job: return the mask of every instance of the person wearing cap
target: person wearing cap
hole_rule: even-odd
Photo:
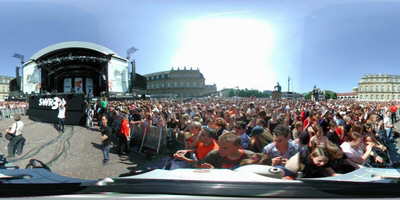
[[[249,149],[257,153],[263,152],[262,151],[263,149],[265,145],[266,145],[273,141],[273,139],[272,134],[267,130],[269,129],[264,128],[261,123],[261,120],[257,120],[256,126],[252,129],[249,136],[251,137],[250,140],[250,144]]]
[[[8,134],[11,134],[12,136],[10,140],[7,148],[8,150],[8,157],[10,158],[15,156],[15,154],[19,154],[18,155],[22,154],[23,147],[25,142],[25,138],[22,136],[24,125],[24,124],[21,120],[21,116],[18,114],[14,115],[14,117],[15,122],[6,130],[7,135]]]

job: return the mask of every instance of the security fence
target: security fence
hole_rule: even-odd
[[[15,115],[18,114],[22,115],[26,115],[27,111],[27,107],[23,108],[25,107],[19,107],[15,108],[0,108],[0,120],[2,120],[6,119],[11,118]]]
[[[167,144],[168,129],[165,127],[161,127],[151,126],[148,128],[146,128],[142,125],[135,125],[131,127],[131,139],[136,139],[134,140],[140,141],[140,145],[139,152],[141,152],[143,148],[143,147],[154,150],[158,153],[160,153],[160,150],[165,148]]]

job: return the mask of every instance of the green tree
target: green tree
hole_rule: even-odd
[[[235,96],[235,90],[233,89],[229,89],[228,96],[231,97]]]
[[[325,98],[328,99],[336,99],[337,98],[337,94],[334,92],[329,90],[325,90]]]
[[[308,100],[312,99],[311,98],[311,96],[312,92],[308,92],[308,93],[303,94],[305,99]]]

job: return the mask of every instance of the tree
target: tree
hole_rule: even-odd
[[[308,92],[308,93],[303,94],[305,99],[308,100],[312,99],[311,98],[312,92]]]
[[[336,99],[337,98],[337,94],[334,92],[329,90],[325,90],[325,98],[328,99]]]
[[[231,97],[235,96],[235,90],[233,89],[229,89],[228,96]]]

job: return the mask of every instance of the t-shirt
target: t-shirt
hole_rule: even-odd
[[[141,115],[136,113],[131,115],[130,116],[130,120],[133,121],[140,121],[141,119]]]
[[[241,144],[242,148],[246,149],[249,148],[250,142],[250,137],[245,133],[243,133],[240,137],[241,141]]]
[[[353,148],[350,144],[349,142],[346,142],[342,143],[341,146],[340,146],[342,150],[349,159],[360,164],[363,164],[358,162],[360,162],[360,158],[363,156],[364,152],[362,147],[361,146],[357,148]]]
[[[215,140],[213,139],[211,144],[207,146],[202,142],[198,142],[196,148],[196,156],[198,159],[199,160],[203,160],[208,154],[210,152],[213,150],[218,150],[219,148],[219,146]]]
[[[63,119],[65,118],[65,114],[66,110],[65,107],[60,107],[59,110],[58,114],[58,118]]]
[[[101,134],[102,136],[106,135],[108,138],[102,142],[104,146],[105,145],[109,145],[111,143],[112,129],[112,128],[108,126],[106,127],[102,127]]]
[[[16,136],[21,135],[22,135],[22,131],[24,126],[24,123],[22,121],[18,121],[14,123],[11,126],[11,133],[15,133]]]
[[[388,127],[392,126],[392,120],[388,117],[385,116],[384,119],[385,128],[390,128]]]
[[[396,113],[397,111],[397,107],[396,106],[392,106],[391,105],[390,110],[392,113]]]
[[[226,169],[233,168],[239,166],[239,165],[242,160],[250,158],[253,153],[252,151],[244,150],[242,149],[240,150],[241,156],[239,159],[235,160],[231,160],[227,158],[223,157],[219,155],[218,150],[214,150],[209,153],[204,159],[204,162],[208,163],[212,165],[216,168],[228,168]]]
[[[124,119],[123,119],[121,123],[120,131],[122,135],[129,137],[130,135],[130,128],[128,120]]]
[[[103,109],[105,109],[107,106],[108,102],[106,101],[101,101],[100,104]]]
[[[288,159],[294,155],[298,152],[298,145],[293,142],[294,141],[289,141],[288,144],[288,149],[286,153],[285,154],[281,154],[281,153],[277,148],[275,143],[271,143],[264,147],[263,152],[263,153],[268,155],[269,158],[281,157],[286,158]]]

